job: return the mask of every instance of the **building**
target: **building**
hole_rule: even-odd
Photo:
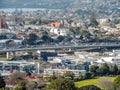
[[[8,76],[13,72],[18,71],[22,71],[20,72],[26,71],[26,70],[34,73],[35,71],[39,71],[35,69],[35,68],[39,69],[37,64],[34,63],[36,62],[19,61],[0,61],[0,72],[1,76]]]
[[[75,77],[79,77],[80,75],[85,76],[86,74],[86,70],[77,70],[63,69],[44,69],[44,71],[43,76],[46,77],[50,77],[54,75],[57,75],[58,77],[61,76],[68,71],[69,71],[74,73]]]
[[[102,57],[98,60],[93,62],[93,64],[100,66],[104,63],[106,63],[110,65],[112,65],[117,64],[115,65],[120,66],[120,56],[112,56],[114,57],[109,56],[107,57]]]
[[[50,29],[50,33],[57,34],[59,37],[59,35],[66,36],[68,34],[69,30],[68,29],[58,28],[53,27]]]

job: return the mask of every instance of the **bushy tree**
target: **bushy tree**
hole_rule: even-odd
[[[85,79],[90,79],[92,76],[93,75],[89,72],[87,72],[85,76]]]
[[[65,37],[63,36],[58,36],[57,39],[60,43],[61,42],[63,41]]]
[[[34,45],[36,40],[37,40],[38,36],[34,33],[30,33],[32,34],[29,34],[29,38],[27,42],[28,44],[33,45]]]
[[[62,75],[66,78],[71,78],[69,79],[73,80],[75,75],[74,74],[74,73],[70,71],[67,71]]]
[[[119,88],[120,86],[120,76],[117,76],[115,80],[114,79],[115,84],[115,88]]]
[[[23,80],[23,78],[25,75],[26,74],[18,71],[14,72],[13,72],[10,77],[11,80],[18,82],[21,80]]]
[[[116,64],[111,68],[111,74],[113,75],[117,75],[118,73],[118,68]]]
[[[110,71],[109,66],[105,63],[103,63],[101,67],[99,69],[99,74],[102,75],[108,75]]]
[[[48,35],[42,35],[41,39],[45,42],[44,43],[52,42],[54,40]]]
[[[37,83],[33,81],[28,81],[26,84],[26,86],[27,90],[35,90],[33,89],[37,87]]]
[[[74,83],[72,80],[62,78],[58,78],[58,79],[52,81],[48,87],[48,90],[76,90]]]
[[[97,75],[97,70],[100,68],[98,66],[92,65],[89,70],[89,71],[95,75]]]
[[[26,86],[25,88],[26,82],[22,80],[20,81],[19,81],[15,88],[15,90],[26,90]]]

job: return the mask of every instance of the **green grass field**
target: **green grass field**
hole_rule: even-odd
[[[116,76],[112,77],[97,77],[90,79],[80,81],[76,82],[75,83],[76,87],[79,87],[87,85],[94,85],[99,87],[99,80],[106,78],[108,78],[108,79],[113,81],[116,77]]]

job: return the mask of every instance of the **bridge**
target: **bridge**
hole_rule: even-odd
[[[20,48],[13,48],[1,49],[0,52],[12,52],[23,51],[36,50],[51,50],[64,49],[75,49],[88,48],[103,48],[116,47],[120,47],[120,44],[118,43],[119,44],[115,43],[110,44],[112,43],[95,43],[97,44],[93,43],[91,44],[87,43],[86,44],[74,45],[60,45],[62,46],[58,45],[47,45],[43,46],[39,45],[39,46],[32,47],[26,48],[28,47]]]
[[[42,46],[44,45],[39,45],[34,47],[32,46],[28,48],[29,47],[19,48],[12,48],[2,49],[1,48],[0,53],[7,52],[8,53],[9,52],[13,52],[14,53],[19,51],[23,51],[36,50],[52,50],[67,49],[76,49],[91,48],[112,48],[112,47],[116,48],[120,48],[120,43],[83,43],[85,44],[75,45],[60,45],[62,46],[58,45],[46,45]]]

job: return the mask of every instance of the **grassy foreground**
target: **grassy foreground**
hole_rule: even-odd
[[[111,77],[105,76],[107,77],[103,76],[105,77],[97,77],[90,79],[80,81],[76,82],[75,83],[76,87],[79,87],[87,85],[94,85],[99,87],[99,80],[102,78],[107,78],[113,81],[116,77],[117,76]],[[100,88],[101,88],[101,87],[100,86]]]

